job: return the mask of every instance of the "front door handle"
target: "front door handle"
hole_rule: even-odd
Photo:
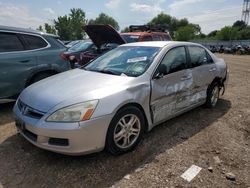
[[[32,60],[26,59],[28,60],[24,60],[18,61],[21,63],[27,63],[31,61]]]
[[[215,67],[210,69],[209,68],[209,72],[213,72],[217,70]]]
[[[188,80],[192,78],[192,76],[183,76],[181,79],[181,81]]]

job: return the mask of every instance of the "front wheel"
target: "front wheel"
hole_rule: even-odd
[[[206,106],[210,108],[211,108],[215,107],[218,101],[220,92],[220,88],[218,83],[216,82],[212,84],[211,85],[208,89],[207,93]]]
[[[145,119],[142,112],[137,108],[132,106],[130,106],[122,109],[115,115],[110,124],[107,135],[106,142],[106,150],[108,150],[111,154],[118,155],[132,150],[137,146],[141,139],[142,135],[144,131]]]

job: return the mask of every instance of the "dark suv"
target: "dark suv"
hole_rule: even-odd
[[[14,100],[23,89],[33,83],[50,76],[70,69],[70,63],[60,58],[60,54],[66,49],[64,45],[60,42],[57,36],[40,32],[35,30],[27,29],[16,28],[12,27],[0,26],[0,103],[9,101]]]

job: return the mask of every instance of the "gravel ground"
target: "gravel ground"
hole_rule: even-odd
[[[39,149],[29,143],[17,134],[15,128],[11,111],[13,104],[0,105],[0,187],[104,187],[218,187],[240,187],[245,188],[250,187],[250,56],[219,55],[227,61],[230,69],[230,79],[227,91],[218,103],[216,109],[208,109],[200,107],[182,115],[154,128],[151,132],[145,135],[142,142],[135,151],[121,156],[115,157],[103,152],[86,156],[72,157],[56,154]],[[190,182],[185,181],[180,176],[193,164],[202,168],[199,174]],[[230,180],[226,177],[234,179]]]

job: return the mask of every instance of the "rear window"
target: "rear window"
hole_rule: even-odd
[[[153,36],[153,41],[162,41],[162,38],[161,37],[157,35],[153,35],[152,38]]]
[[[148,35],[144,36],[143,36],[141,40],[142,41],[153,41],[152,37]]]
[[[28,35],[22,34],[22,36],[28,45],[30,50],[43,48],[47,46],[48,45],[46,41],[40,37],[38,36]]]
[[[24,48],[21,42],[17,36],[16,34],[10,33],[6,33],[0,32],[0,52],[7,52],[20,51],[24,50]]]
[[[169,35],[165,34],[163,35],[162,36],[164,41],[171,41],[172,40]]]
[[[139,40],[139,36],[137,35],[131,35],[125,34],[121,34],[121,36],[127,43],[138,42]]]

